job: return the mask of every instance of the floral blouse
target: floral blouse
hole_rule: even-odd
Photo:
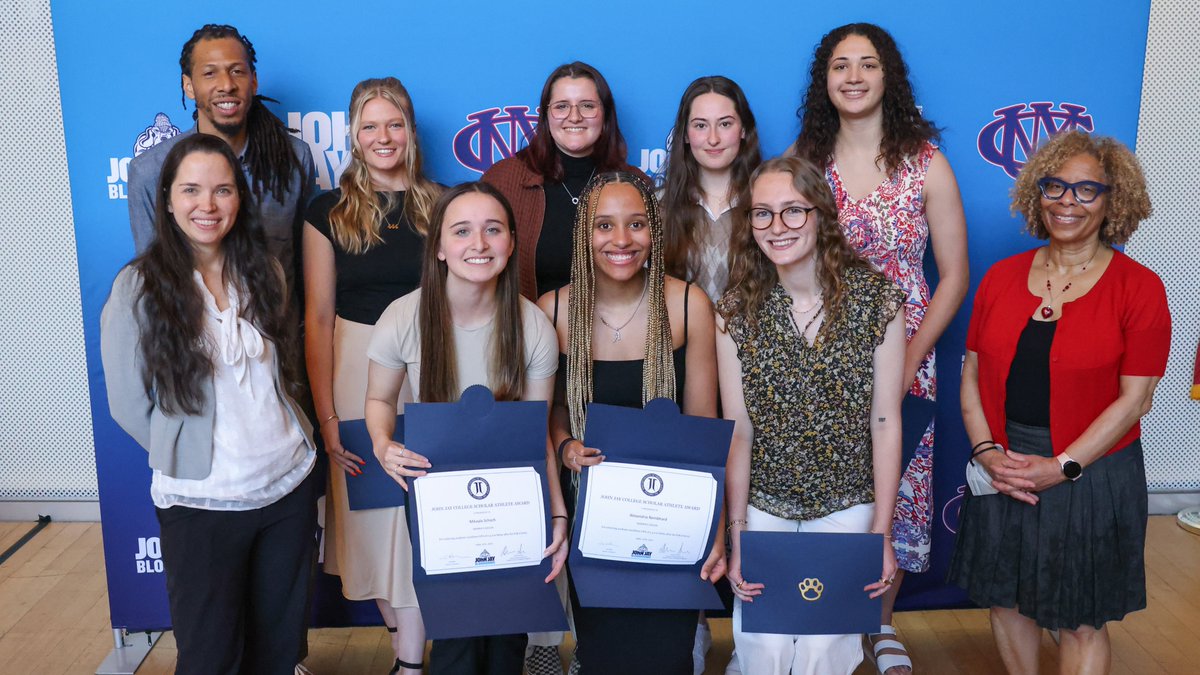
[[[856,267],[845,272],[847,288],[845,306],[836,321],[823,325],[813,346],[804,340],[791,316],[791,298],[778,283],[768,294],[752,327],[744,315],[734,315],[727,325],[741,360],[744,403],[753,428],[749,494],[750,505],[783,519],[804,520],[819,518],[850,507],[875,501],[870,420],[873,386],[873,353],[883,341],[887,325],[904,305],[906,294],[881,275]],[[728,294],[721,304],[732,302]]]

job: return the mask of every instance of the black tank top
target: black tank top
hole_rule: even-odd
[[[642,388],[644,359],[611,361],[593,360],[593,402],[642,409]],[[676,404],[681,405],[685,385],[688,314],[688,296],[692,283],[685,286],[684,305],[684,340],[682,345],[672,352],[675,374]],[[566,385],[567,354],[559,353],[559,373],[565,374],[558,379]],[[557,327],[559,291],[555,289],[554,324]]]
[[[1050,424],[1050,352],[1058,321],[1042,322],[1030,318],[1020,336],[1006,383],[1006,419],[1030,426],[1049,428]]]

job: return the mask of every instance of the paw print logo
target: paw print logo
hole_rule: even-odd
[[[799,592],[804,600],[812,602],[820,599],[823,593],[824,587],[822,582],[816,578],[804,578],[798,585]]]

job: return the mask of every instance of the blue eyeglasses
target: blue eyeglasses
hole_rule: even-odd
[[[1047,199],[1056,201],[1063,197],[1069,188],[1078,203],[1089,204],[1112,188],[1108,185],[1094,181],[1082,181],[1074,183],[1068,183],[1060,179],[1048,176],[1039,180],[1037,184],[1042,195]]]

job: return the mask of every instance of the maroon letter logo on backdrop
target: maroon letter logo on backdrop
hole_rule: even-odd
[[[994,111],[995,119],[982,128],[978,137],[978,152],[984,160],[1003,169],[1011,177],[1015,178],[1027,159],[1038,146],[1043,136],[1049,137],[1059,132],[1078,128],[1090,132],[1094,129],[1093,121],[1085,106],[1069,103],[1061,103],[1058,110],[1053,109],[1055,104],[1051,102],[1035,102],[1011,105]]]
[[[516,105],[486,109],[465,116],[471,123],[460,130],[454,137],[452,147],[454,155],[460,164],[482,174],[496,162],[512,156],[527,144],[532,137],[538,120],[537,112],[531,113],[529,106]]]

